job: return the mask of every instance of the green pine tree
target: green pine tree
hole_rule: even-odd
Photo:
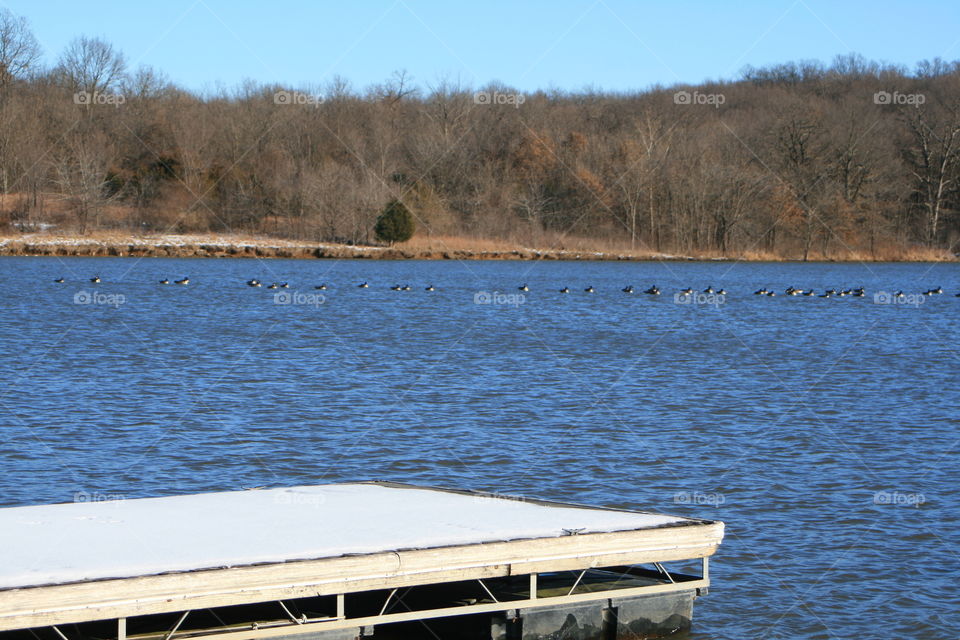
[[[404,242],[410,239],[415,231],[415,222],[413,216],[407,207],[400,200],[392,200],[386,206],[378,218],[375,227],[376,238],[391,245],[397,242]]]

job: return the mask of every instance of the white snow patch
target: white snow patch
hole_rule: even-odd
[[[520,539],[558,537],[579,529],[579,534],[650,528],[687,520],[683,518],[654,514],[552,506],[494,497],[482,497],[429,489],[360,484],[337,484],[265,490],[201,494],[172,497],[19,507],[0,509],[0,589],[273,562]]]

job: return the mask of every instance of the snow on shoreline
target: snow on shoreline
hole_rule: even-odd
[[[146,252],[156,251],[163,255],[171,251],[196,254],[188,257],[203,257],[220,252],[228,254],[250,254],[260,252],[275,252],[284,258],[284,252],[319,252],[318,257],[374,257],[378,255],[393,258],[436,258],[440,255],[445,258],[469,259],[474,258],[588,260],[696,260],[691,256],[665,254],[635,255],[587,250],[541,249],[522,247],[499,249],[457,249],[440,246],[412,248],[408,247],[383,247],[286,240],[271,238],[251,238],[185,234],[167,234],[152,236],[127,236],[105,237],[57,236],[44,233],[35,233],[0,238],[0,252],[9,255],[42,255],[47,252],[77,250],[78,255],[90,255],[89,251],[104,251],[111,255],[121,256],[129,251],[141,255]]]

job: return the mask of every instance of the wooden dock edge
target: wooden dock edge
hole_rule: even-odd
[[[432,548],[226,568],[5,590],[0,591],[0,631],[147,615],[314,596],[331,595],[475,579],[702,558],[714,555],[723,537],[723,522],[691,521],[687,524],[646,529]]]

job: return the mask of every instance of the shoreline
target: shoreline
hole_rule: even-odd
[[[805,262],[798,259],[765,254],[719,256],[715,255],[682,255],[652,252],[549,249],[538,249],[519,246],[493,249],[476,247],[450,248],[441,241],[438,246],[420,246],[400,245],[392,247],[364,246],[317,242],[306,242],[254,236],[228,236],[188,234],[167,234],[151,236],[89,236],[33,234],[0,237],[0,256],[224,258],[430,260],[528,260],[589,261],[681,261]],[[959,258],[943,251],[941,255],[929,251],[924,257],[904,253],[901,257],[838,256],[826,258],[816,257],[805,261],[815,263],[882,262],[956,262]],[[454,243],[461,246],[465,244],[462,239]]]

